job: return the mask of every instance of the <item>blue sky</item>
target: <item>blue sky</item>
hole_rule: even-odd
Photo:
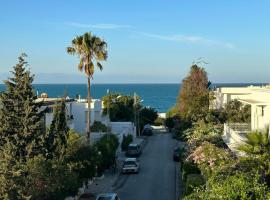
[[[73,37],[89,31],[105,39],[108,43],[108,50],[109,56],[102,72],[95,71],[94,83],[153,83],[157,82],[166,83],[179,83],[188,72],[192,62],[201,57],[210,64],[204,65],[212,82],[269,82],[270,66],[270,20],[270,1],[238,0],[146,0],[100,0],[96,1],[84,0],[70,1],[66,0],[26,1],[9,1],[1,1],[0,12],[0,77],[4,78],[16,62],[18,55],[22,52],[27,53],[32,72],[37,74],[37,82],[85,82],[84,78],[77,70],[77,58],[66,54],[65,49],[70,43]]]

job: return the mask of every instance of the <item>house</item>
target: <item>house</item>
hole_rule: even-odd
[[[68,127],[74,130],[81,135],[85,135],[87,129],[88,108],[88,104],[86,99],[75,99],[65,98],[66,110],[66,115],[67,123]],[[136,129],[133,122],[110,122],[107,116],[103,115],[103,102],[99,99],[92,99],[91,104],[91,126],[96,120],[104,124],[109,127],[109,128],[113,134],[117,135],[119,142],[122,142],[123,135],[131,134],[136,138]],[[43,111],[46,107],[48,110],[45,115],[45,119],[44,119],[46,127],[49,127],[52,122],[54,109],[57,104],[62,98],[50,98],[46,95],[42,95],[41,98],[36,99],[38,102],[42,102],[43,106],[41,108]],[[98,140],[104,133],[99,133],[91,132],[91,136],[90,141],[94,142]]]
[[[76,132],[81,133],[85,133],[86,131],[87,120],[88,114],[88,105],[87,100],[83,99],[75,99],[65,98],[67,122],[69,127],[69,128],[74,129]],[[45,125],[48,127],[51,123],[53,119],[53,113],[54,109],[57,104],[61,99],[62,98],[38,98],[37,101],[44,103],[42,104],[44,105],[40,108],[43,109],[47,108],[48,111],[46,112],[45,117]],[[106,125],[107,125],[109,121],[108,121],[107,117],[102,114],[102,101],[98,99],[92,99],[91,104],[91,123],[92,125],[94,121],[99,121]]]
[[[244,143],[246,138],[245,135],[249,132],[259,130],[257,131],[265,130],[269,130],[270,122],[270,86],[263,86],[259,87],[249,86],[250,87],[220,88],[214,91],[215,98],[210,105],[214,108],[218,109],[222,107],[231,100],[237,100],[241,102],[245,105],[251,105],[251,121],[248,123],[224,123],[224,130],[223,139],[227,144],[233,151],[237,152],[237,146]]]

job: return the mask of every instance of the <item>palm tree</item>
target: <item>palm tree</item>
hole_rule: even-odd
[[[257,163],[260,170],[261,170],[262,176],[268,185],[270,185],[270,135],[269,130],[265,130],[267,131],[259,132],[257,131],[251,132],[246,135],[246,139],[245,144],[240,145],[237,149],[245,153],[245,157],[248,159],[252,159],[253,160]]]
[[[253,131],[255,132],[251,132],[246,135],[246,140],[244,144],[239,146],[238,148],[239,150],[244,152],[247,156],[259,157],[264,155],[266,154],[270,155],[270,136],[268,131],[259,132],[257,131]]]
[[[88,82],[88,96],[87,101],[88,101],[87,134],[87,138],[90,143],[90,137],[91,129],[90,131],[91,121],[91,99],[90,82],[93,78],[95,66],[101,70],[104,68],[100,62],[101,61],[105,61],[107,58],[107,43],[103,40],[96,36],[91,34],[92,33],[88,32],[80,36],[75,37],[72,41],[71,43],[71,47],[67,47],[67,53],[73,55],[78,55],[80,59],[78,66],[79,71],[83,72],[86,74]]]

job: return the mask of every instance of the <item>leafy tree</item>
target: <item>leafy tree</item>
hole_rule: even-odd
[[[91,130],[94,132],[107,132],[108,129],[106,125],[101,122],[97,121],[94,121],[93,125],[91,126]]]
[[[139,116],[140,121],[141,119],[141,123],[139,123],[143,126],[142,127],[147,124],[154,124],[155,120],[157,119],[158,115],[157,111],[153,108],[149,107],[142,107],[144,108],[140,109]]]
[[[182,82],[182,84],[178,99],[178,102],[177,106],[182,117],[189,120],[197,121],[198,119],[202,119],[206,114],[208,110],[209,106],[209,91],[208,89],[210,85],[210,83],[208,80],[207,74],[205,70],[195,64],[195,65],[191,66],[191,69],[189,74]]]
[[[169,130],[170,133],[172,129],[175,125],[174,119],[171,117],[169,117],[165,119],[165,125]]]
[[[130,134],[126,135],[123,135],[123,139],[121,145],[121,147],[122,151],[126,151],[128,147],[129,144],[132,143],[133,139],[133,136]]]
[[[50,128],[46,137],[45,142],[47,152],[46,153],[46,157],[51,159],[54,158],[59,158],[64,155],[67,146],[68,128],[66,118],[66,110],[65,101],[61,99],[61,102],[56,105],[54,110],[54,114],[52,122],[50,126]]]
[[[75,54],[79,56],[80,60],[78,67],[79,71],[84,71],[87,77],[88,85],[88,109],[87,130],[87,137],[89,141],[90,139],[90,134],[91,130],[90,126],[91,122],[91,113],[90,115],[91,109],[91,97],[90,82],[93,78],[95,66],[101,70],[104,68],[100,62],[101,61],[105,61],[107,58],[107,43],[100,38],[94,35],[93,36],[90,32],[83,35],[75,37],[72,41],[71,47],[67,47],[67,53],[72,55],[76,55]]]
[[[43,118],[44,114],[43,112],[39,112],[41,104],[37,103],[36,98],[32,84],[34,77],[30,75],[30,71],[26,69],[27,63],[25,60],[26,55],[22,54],[19,58],[19,63],[13,68],[12,77],[5,81],[6,89],[0,96],[1,107],[0,108],[0,145],[4,146],[7,141],[12,142],[16,148],[14,148],[15,154],[15,158],[19,160],[21,159],[25,160],[27,158],[32,157],[39,154],[43,150],[42,145],[42,141],[44,138],[44,125]]]
[[[127,95],[123,95],[119,93],[110,93],[102,98],[104,105],[103,114],[106,116],[109,110],[110,117],[109,115],[111,121],[134,121],[134,98],[131,96]],[[138,103],[136,108],[138,111],[141,107],[142,106]],[[141,102],[140,101],[139,98],[138,96],[136,102]]]
[[[63,199],[69,195],[75,195],[80,185],[81,185],[79,181],[78,176],[75,172],[71,171],[69,166],[65,164],[62,160],[52,159],[46,159],[42,156],[37,156],[27,161],[26,170],[27,168],[28,175],[26,179],[26,183],[25,192],[30,196],[31,194],[31,199],[38,199],[51,200]]]
[[[251,106],[249,105],[243,105],[240,101],[236,100],[233,100],[226,104],[225,107],[223,111],[227,122],[238,123],[250,123],[251,121]]]

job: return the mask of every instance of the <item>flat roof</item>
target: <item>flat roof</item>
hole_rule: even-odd
[[[264,102],[252,99],[237,99],[240,101],[244,103],[250,104],[261,105],[268,105],[270,102]]]

